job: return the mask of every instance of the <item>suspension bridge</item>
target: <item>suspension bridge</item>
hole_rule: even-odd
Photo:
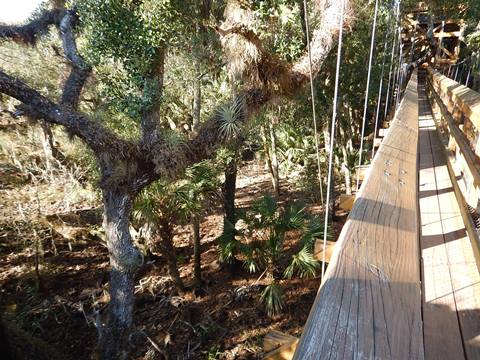
[[[330,264],[322,276],[322,282],[300,338],[273,331],[265,337],[266,359],[480,359],[480,215],[480,94],[467,87],[471,78],[471,71],[458,71],[468,61],[459,61],[459,46],[463,23],[447,20],[433,21],[423,9],[407,14],[404,27],[400,27],[397,7],[397,30],[393,36],[392,57],[397,46],[398,67],[390,71],[385,109],[393,103],[393,118],[385,123],[389,129],[377,129],[382,90],[379,91],[374,137],[379,146],[364,178],[358,177],[359,189],[350,203],[349,216],[336,242],[319,241],[320,259]],[[335,129],[335,109],[332,121],[332,134]],[[395,90],[390,90],[391,81],[397,84]],[[422,52],[428,52],[431,57],[425,57]],[[372,44],[375,32],[374,18]],[[402,49],[410,50],[402,55]]]

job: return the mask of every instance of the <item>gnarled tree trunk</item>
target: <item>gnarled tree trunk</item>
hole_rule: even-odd
[[[271,147],[271,165],[272,173],[271,171],[272,178],[272,182],[274,191],[277,197],[280,195],[280,189],[279,168],[279,164],[277,154],[277,141],[275,133],[274,124],[274,119],[270,119],[269,124],[270,143]]]
[[[178,291],[182,292],[186,289],[180,275],[178,268],[176,249],[173,243],[173,228],[171,223],[169,219],[161,218],[159,224],[158,223],[160,239],[159,243],[162,253],[166,259],[168,268],[169,274],[173,281]]]
[[[199,288],[201,285],[202,280],[201,273],[201,247],[200,224],[200,219],[198,215],[194,215],[192,218],[193,236],[194,263],[194,282],[196,287]]]
[[[103,193],[104,213],[103,225],[105,230],[111,266],[109,287],[110,299],[108,316],[106,324],[100,328],[99,354],[102,359],[126,359],[128,354],[128,338],[133,322],[134,290],[134,276],[142,261],[141,255],[134,245],[129,230],[129,224],[134,194],[118,189],[105,189]]]

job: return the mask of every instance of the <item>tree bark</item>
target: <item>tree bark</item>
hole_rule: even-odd
[[[269,125],[269,130],[271,150],[271,165],[272,173],[271,171],[273,187],[275,193],[278,197],[280,194],[280,188],[279,169],[279,165],[277,155],[277,145],[274,127],[274,120],[270,118]]]
[[[263,143],[263,147],[264,149],[267,166],[273,182],[273,172],[274,172],[272,164],[271,152],[271,148],[270,148],[267,134],[266,127],[267,126],[263,125],[261,127],[261,135]]]
[[[163,254],[166,258],[169,274],[173,281],[176,287],[179,292],[185,292],[185,287],[180,275],[178,267],[176,249],[173,243],[173,229],[172,224],[169,219],[162,218],[159,222],[159,230],[160,240],[159,244]]]
[[[227,165],[225,172],[225,181],[223,185],[224,207],[224,222],[223,235],[228,239],[227,242],[234,240],[235,233],[230,230],[231,226],[226,225],[229,223],[235,226],[236,220],[235,202],[236,190],[237,166],[238,150],[235,150],[233,158]],[[231,260],[232,260],[229,264],[229,270],[232,275],[236,273],[238,263],[234,253]]]
[[[192,217],[193,237],[194,261],[194,284],[198,289],[201,285],[202,281],[201,268],[201,247],[200,224],[200,220],[199,216],[195,215]]]
[[[141,255],[134,245],[129,230],[130,217],[134,195],[120,189],[103,189],[104,216],[103,225],[105,229],[111,267],[109,288],[110,300],[106,325],[99,329],[100,338],[99,347],[100,358],[108,360],[113,359],[126,359],[128,355],[128,339],[133,323],[134,289],[134,280],[135,274],[142,261]]]
[[[344,174],[345,178],[345,188],[347,196],[352,194],[351,172],[348,166],[348,148],[347,150],[348,142],[352,140],[350,139],[347,140],[346,133],[344,129],[340,123],[339,129],[341,142],[340,145],[342,153],[343,159],[342,166],[342,170]]]
[[[201,68],[200,59],[197,57],[195,60],[195,71],[194,88],[193,111],[193,116],[192,129],[195,133],[200,125],[201,105]]]
[[[227,165],[225,172],[225,179],[223,193],[224,191],[224,203],[225,219],[229,221],[233,226],[236,223],[235,208],[236,180],[237,176],[237,164],[238,150],[236,150],[233,158]]]
[[[303,35],[302,39],[303,41],[303,45],[306,46],[307,44],[307,37],[306,22],[305,13],[304,4],[303,0],[297,0],[297,5],[299,10],[300,20]]]
[[[12,352],[11,351],[7,333],[1,317],[0,315],[0,353],[2,354],[2,358],[5,360],[13,360]]]

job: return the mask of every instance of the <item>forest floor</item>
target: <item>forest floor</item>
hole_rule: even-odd
[[[12,161],[12,153],[0,155],[0,276],[1,294],[0,305],[4,318],[56,350],[62,359],[89,359],[97,339],[95,323],[97,314],[104,310],[108,302],[108,257],[101,229],[101,209],[98,195],[86,185],[74,181],[64,174],[50,174],[47,182],[44,172],[21,168],[21,161]],[[320,284],[320,278],[282,280],[284,308],[281,314],[269,317],[259,301],[263,283],[258,273],[252,274],[240,269],[233,274],[219,263],[216,239],[222,232],[222,212],[219,206],[205,216],[201,225],[204,290],[200,296],[191,291],[178,295],[167,273],[166,264],[161,256],[146,263],[138,274],[136,291],[135,320],[137,331],[131,339],[137,359],[147,358],[146,352],[154,355],[156,347],[168,354],[170,359],[261,359],[263,337],[269,330],[274,329],[296,336],[300,335]],[[263,194],[271,191],[271,182],[263,167],[252,161],[241,168],[237,185],[237,206],[246,207]],[[176,226],[175,239],[182,278],[188,284],[192,279],[193,255],[190,225]],[[280,201],[294,201],[302,197],[293,184],[283,181]],[[287,237],[286,247],[292,247],[299,235],[292,232]],[[335,225],[337,235],[344,219]],[[311,213],[319,212],[318,207],[310,207]]]

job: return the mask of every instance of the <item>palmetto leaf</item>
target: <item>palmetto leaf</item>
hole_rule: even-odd
[[[304,247],[296,254],[292,256],[292,261],[286,269],[283,275],[287,278],[293,278],[294,273],[298,273],[300,277],[304,278],[315,275],[318,263],[311,253],[308,249]]]
[[[277,283],[273,282],[271,284],[267,285],[263,292],[262,291],[261,300],[264,304],[266,309],[269,316],[279,313],[283,309],[282,291],[281,287]]]
[[[135,221],[142,222],[151,223],[151,224],[156,222],[158,217],[157,216],[155,202],[151,195],[144,191],[139,195],[134,204],[133,211],[133,217]]]
[[[252,205],[252,212],[254,212],[257,219],[265,226],[270,225],[277,213],[278,208],[276,200],[270,195],[265,195]]]
[[[168,130],[163,133],[165,144],[164,144],[167,149],[171,152],[175,152],[178,151],[184,147],[188,145],[184,137],[180,132],[172,130]]]
[[[247,244],[241,244],[240,248],[242,252],[245,256],[244,263],[245,268],[251,273],[256,272],[262,267],[264,267],[267,261],[263,242],[258,240],[254,240]]]
[[[287,229],[300,229],[304,226],[306,214],[304,205],[300,203],[296,203],[287,208],[284,214],[283,219],[284,224]]]
[[[316,240],[324,238],[324,222],[320,218],[316,217],[312,217],[306,225],[304,233],[302,238],[303,246],[309,250],[309,251],[313,251],[313,247]],[[327,240],[332,238],[330,231],[327,234]]]

